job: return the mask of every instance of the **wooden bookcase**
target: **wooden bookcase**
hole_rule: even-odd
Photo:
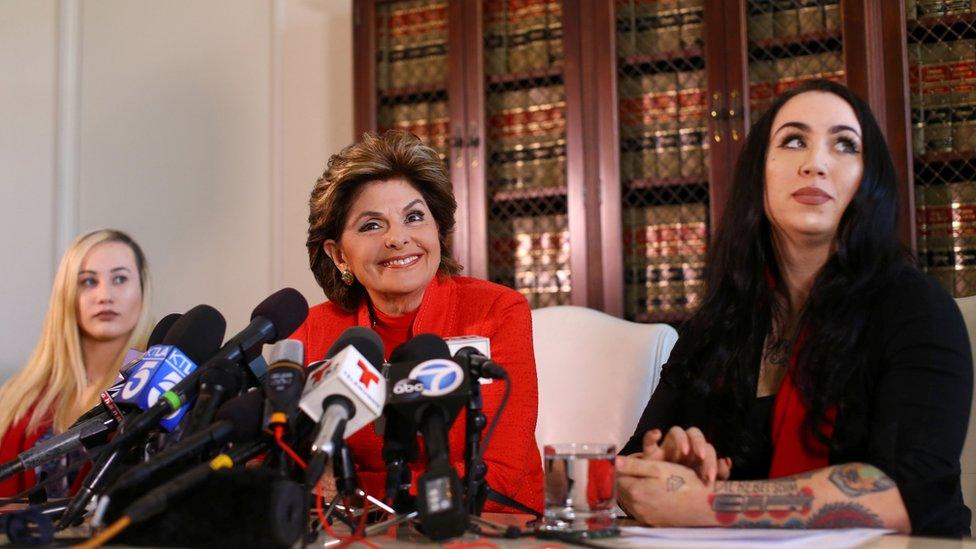
[[[468,274],[510,285],[526,295],[533,307],[566,304],[587,306],[637,321],[681,322],[700,300],[702,267],[708,240],[722,213],[734,162],[748,128],[775,95],[810,78],[830,78],[847,84],[871,104],[888,138],[903,185],[903,241],[918,250],[920,262],[958,296],[976,293],[976,247],[967,244],[976,234],[976,164],[974,160],[974,23],[972,5],[956,0],[586,0],[355,0],[355,131],[400,127],[414,132],[438,150],[449,164],[459,206],[454,251]],[[949,88],[931,83],[941,74]]]

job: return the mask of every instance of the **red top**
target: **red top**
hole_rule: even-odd
[[[28,434],[27,427],[33,415],[33,407],[23,418],[10,426],[0,442],[0,463],[5,463],[16,458],[20,453],[31,448],[44,433],[49,429],[51,424],[50,420],[40,422],[35,430]],[[0,497],[11,497],[35,485],[36,477],[34,469],[30,468],[24,472],[0,482]]]
[[[798,389],[793,381],[798,354],[806,339],[807,332],[803,330],[798,337],[789,361],[788,371],[782,382],[774,402],[772,417],[772,432],[773,452],[769,478],[778,478],[827,467],[829,463],[829,448],[822,442],[811,434],[804,424],[808,411]],[[829,407],[826,412],[828,423],[823,433],[829,438],[832,434],[837,407]]]
[[[532,340],[531,313],[525,298],[513,290],[487,281],[465,277],[436,277],[426,290],[411,329],[405,331],[387,316],[379,328],[386,355],[413,334],[432,333],[442,337],[476,335],[490,338],[492,359],[507,369],[512,388],[510,397],[496,431],[485,450],[488,484],[494,490],[537,510],[543,507],[543,474],[535,437],[538,408],[538,388]],[[291,337],[305,343],[306,363],[322,359],[329,348],[345,329],[355,325],[370,327],[371,321],[365,299],[354,313],[346,312],[329,301],[312,308],[306,321]],[[348,439],[362,488],[375,496],[383,497],[386,467],[381,456],[382,439],[371,424]],[[448,434],[451,462],[463,478],[464,472],[465,412],[463,408]],[[504,391],[504,382],[496,381],[481,386],[484,411],[490,425]],[[419,444],[421,459],[410,465],[414,482],[423,469],[423,444]],[[513,511],[489,500],[484,509],[488,512]]]

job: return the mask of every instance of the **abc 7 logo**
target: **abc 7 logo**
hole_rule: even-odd
[[[464,381],[464,376],[462,368],[451,360],[435,359],[420,364],[413,368],[408,377],[397,382],[392,389],[393,395],[422,395],[430,397],[435,397],[449,394],[459,387]]]

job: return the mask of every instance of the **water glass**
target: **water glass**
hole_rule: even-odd
[[[613,509],[616,501],[615,448],[612,444],[567,443],[544,446],[545,489],[545,513],[539,529],[543,531],[581,533],[596,533],[615,529]]]

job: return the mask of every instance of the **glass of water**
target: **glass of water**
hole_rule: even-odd
[[[543,531],[581,533],[608,533],[615,530],[613,509],[616,501],[615,446],[611,444],[566,443],[544,446],[545,489],[545,513],[539,529]]]

